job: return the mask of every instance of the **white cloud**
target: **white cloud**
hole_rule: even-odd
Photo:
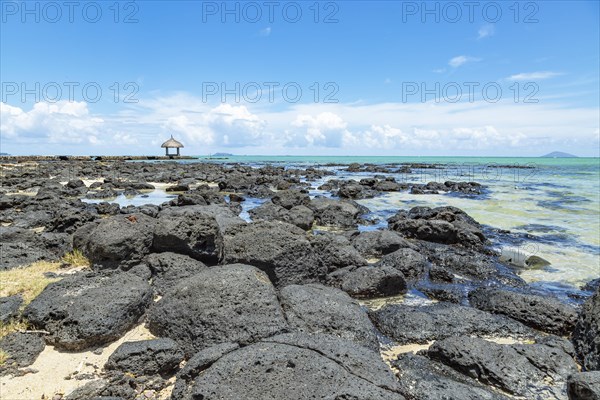
[[[525,73],[521,73],[509,76],[507,79],[513,81],[527,81],[542,80],[552,78],[557,76],[564,75],[562,73],[549,71],[539,71],[537,72]]]
[[[291,122],[292,129],[286,130],[286,144],[293,146],[303,147],[309,146],[341,147],[346,143],[352,140],[351,134],[347,129],[347,124],[341,117],[334,113],[330,112],[322,112],[315,116],[305,114],[297,115],[295,119]]]
[[[449,60],[448,65],[454,68],[460,67],[461,66],[469,62],[476,62],[481,60],[478,58],[467,56],[461,55],[453,58]]]
[[[272,28],[271,27],[267,27],[265,28],[260,30],[259,33],[260,36],[265,37],[270,36],[271,32],[272,32]]]
[[[25,141],[32,140],[46,140],[53,143],[88,143],[93,144],[97,143],[97,135],[104,122],[102,118],[93,116],[89,113],[87,102],[73,102],[61,101],[54,103],[41,102],[35,104],[31,110],[27,112],[18,107],[12,106],[5,103],[0,103],[1,124],[0,129],[3,136],[17,140]]]
[[[483,26],[478,30],[478,39],[482,39],[488,37],[493,36],[495,32],[495,25],[491,24],[487,24]]]
[[[552,102],[542,102],[535,104],[514,103],[509,97],[493,104],[482,101],[451,103],[409,103],[295,104],[283,109],[275,109],[258,105],[222,104],[212,108],[193,95],[180,93],[170,96],[159,96],[149,99],[141,99],[139,104],[113,115],[93,115],[86,104],[38,104],[28,111],[8,104],[1,104],[1,136],[3,151],[15,153],[16,146],[22,145],[23,152],[54,153],[90,154],[90,146],[97,146],[93,153],[118,154],[160,154],[160,144],[171,134],[184,143],[186,154],[204,154],[226,148],[238,153],[271,154],[333,154],[333,148],[346,154],[414,155],[421,154],[481,154],[496,155],[517,154],[528,155],[560,149],[578,154],[597,155],[600,112],[597,108],[574,107]]]

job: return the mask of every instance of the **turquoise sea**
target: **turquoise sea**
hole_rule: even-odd
[[[322,181],[312,183],[311,195],[330,195],[315,188],[328,179],[359,179],[377,174],[373,172],[350,173],[343,170],[351,163],[382,165],[397,169],[401,163],[418,164],[438,164],[435,169],[411,166],[412,173],[383,173],[401,182],[426,183],[432,181],[475,181],[487,186],[486,194],[476,197],[467,197],[454,194],[414,195],[407,192],[388,193],[373,199],[358,200],[372,211],[372,217],[381,219],[380,225],[360,227],[363,229],[375,229],[385,223],[385,219],[400,209],[407,209],[417,206],[433,206],[451,205],[461,208],[484,225],[510,231],[509,240],[492,238],[494,247],[520,249],[549,261],[550,265],[542,268],[523,270],[521,276],[528,281],[548,289],[559,291],[575,287],[600,276],[600,158],[435,157],[263,156],[233,156],[216,159],[201,156],[194,160],[182,160],[178,162],[196,162],[237,163],[259,167],[267,164],[284,166],[288,168],[313,166],[334,171],[337,175],[324,177]],[[157,190],[147,198],[127,199],[121,196],[117,201],[122,204],[162,203],[170,197],[161,190]],[[259,204],[259,199],[249,199],[244,205],[245,211]]]

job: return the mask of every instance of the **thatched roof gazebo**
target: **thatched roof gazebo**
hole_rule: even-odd
[[[171,134],[171,138],[163,143],[160,148],[165,148],[166,150],[166,156],[180,156],[180,148],[183,148],[184,146],[182,143],[174,139],[172,135]],[[176,154],[170,154],[169,151],[170,148],[175,148],[176,150]]]

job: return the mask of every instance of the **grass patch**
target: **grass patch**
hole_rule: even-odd
[[[19,331],[25,331],[30,329],[30,327],[28,323],[24,321],[11,321],[11,322],[7,324],[3,323],[0,323],[0,339],[6,336],[11,333]]]
[[[75,249],[71,252],[67,253],[62,257],[61,261],[72,266],[77,266],[77,267],[81,266],[90,267],[90,262],[83,254],[79,249]]]
[[[61,267],[61,262],[53,262],[39,261],[28,266],[5,271],[0,271],[0,297],[9,296],[19,294],[23,297],[24,305],[28,304],[32,300],[42,292],[47,285],[60,279],[61,278],[47,278],[43,273],[58,271]]]

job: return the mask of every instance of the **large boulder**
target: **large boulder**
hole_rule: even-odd
[[[411,306],[400,304],[388,305],[378,310],[370,311],[370,317],[377,328],[383,333],[401,344],[426,343],[432,340],[438,340],[457,335],[466,335],[512,337],[531,337],[535,335],[531,329],[507,317],[495,315],[469,307],[462,306],[455,304],[442,302],[423,306]]]
[[[223,231],[232,226],[244,224],[243,220],[235,215],[229,208],[216,205],[203,206],[199,205],[192,206],[170,207],[161,211],[158,216],[154,236],[153,249],[158,252],[173,252],[183,254],[204,262],[212,264],[217,263],[222,249],[222,239]]]
[[[151,309],[148,316],[148,326],[151,332],[157,336],[170,338],[178,342],[185,352],[188,358],[201,349],[220,343],[231,342],[246,344],[252,343],[269,336],[285,331],[288,327],[274,289],[266,274],[258,269],[248,265],[237,264],[210,268],[189,277],[164,295]]]
[[[152,290],[147,281],[131,273],[85,273],[67,277],[60,281],[52,283],[25,308],[23,315],[34,327],[48,331],[46,341],[61,349],[75,351],[103,345],[119,338],[137,323],[152,301]]]
[[[184,366],[177,374],[175,384],[173,388],[171,399],[180,399],[190,395],[189,391],[191,390],[193,383],[197,376],[226,354],[236,350],[240,348],[239,344],[235,343],[221,343],[201,350],[195,354],[186,362]]]
[[[268,201],[261,205],[250,210],[249,213],[253,221],[280,221],[292,224],[304,230],[308,230],[311,228],[314,221],[314,214],[310,209],[303,205],[298,205],[288,209],[287,209]]]
[[[341,281],[341,289],[354,298],[371,298],[392,296],[407,293],[407,285],[403,274],[399,271],[391,267],[368,266],[364,266],[351,271],[344,275]]]
[[[45,349],[45,344],[43,339],[38,333],[29,333],[13,332],[0,339],[0,349],[6,354],[6,358],[3,364],[0,364],[0,375],[3,375],[4,371],[12,371],[33,364],[39,355]]]
[[[396,231],[409,238],[414,238],[438,243],[449,244],[460,244],[467,247],[479,247],[485,243],[486,239],[481,230],[480,225],[463,211],[455,207],[448,206],[435,208],[423,207],[414,207],[409,212],[401,211],[387,221],[390,229]]]
[[[443,364],[430,360],[424,356],[407,353],[401,355],[391,364],[399,371],[397,375],[402,394],[408,398],[416,400],[508,400],[509,397],[496,393],[473,379],[466,376]]]
[[[569,376],[567,384],[567,392],[570,400],[600,400],[600,371],[591,371],[589,372],[585,372],[575,373]]]
[[[273,400],[286,399],[307,399],[400,400],[405,399],[398,391],[394,376],[377,354],[352,342],[328,335],[309,335],[297,333],[277,336],[227,353],[177,387],[172,399],[184,400],[216,398],[226,400],[251,399]]]
[[[385,230],[378,230],[376,231],[370,231],[362,232],[352,238],[352,243],[357,250],[365,257],[379,257],[396,251],[403,248],[409,248],[413,246],[410,243],[396,232]]]
[[[468,283],[486,281],[514,287],[521,287],[526,286],[525,281],[521,278],[512,270],[500,263],[492,256],[471,249],[425,242],[420,242],[421,251],[428,259],[432,265],[432,269],[444,270],[452,277],[451,280],[459,283]]]
[[[551,297],[525,293],[519,293],[514,291],[494,288],[480,288],[468,294],[471,305],[479,309],[493,313],[505,315],[534,328],[550,333],[561,335],[567,335],[572,331],[577,319],[577,314],[575,309]]]
[[[161,338],[131,342],[124,342],[111,354],[104,367],[107,370],[115,370],[136,375],[145,375],[168,374],[176,370],[184,357],[184,353],[174,340],[166,338]]]
[[[565,384],[568,376],[577,371],[577,366],[572,357],[561,349],[543,344],[533,344],[525,345],[519,344],[509,345],[497,344],[483,339],[470,337],[451,337],[434,343],[427,351],[428,357],[443,363],[468,376],[481,382],[495,387],[516,396],[523,396],[527,398],[564,398]]]
[[[158,295],[162,295],[185,279],[208,268],[205,264],[188,256],[170,252],[163,253],[154,253],[150,254],[144,259],[144,263],[149,267],[152,274],[152,285]]]
[[[343,236],[325,232],[310,237],[310,241],[313,248],[321,260],[327,271],[329,273],[339,269],[351,266],[362,266],[367,265],[367,262],[359,252],[355,249],[347,238]]]
[[[253,265],[265,271],[274,285],[279,287],[291,284],[317,282],[323,279],[326,271],[319,258],[313,249],[304,231],[295,226],[280,222],[263,222],[255,223],[233,227],[227,230],[224,236],[222,264],[241,263]]]
[[[314,213],[315,217],[315,221],[318,225],[342,228],[355,228],[361,215],[368,213],[368,209],[351,200],[337,200],[323,197],[319,197],[311,200],[308,206]]]
[[[428,264],[426,257],[417,251],[410,248],[401,248],[391,253],[384,255],[377,264],[380,267],[394,268],[395,269],[402,273],[407,280],[417,280],[421,278],[425,272]]]
[[[283,190],[278,192],[273,196],[271,200],[274,204],[282,207],[289,210],[297,206],[306,206],[310,203],[310,198],[308,194],[302,191],[298,190],[290,189],[292,190]]]
[[[359,304],[345,293],[337,289],[317,284],[309,285],[291,285],[283,288],[280,293],[280,301],[290,326],[299,331],[310,333],[328,333],[353,341],[373,350],[378,351],[379,343],[376,336],[374,328],[368,317]]]
[[[84,225],[76,231],[73,237],[73,244],[74,248],[81,250],[90,261],[94,267],[99,269],[123,267],[128,268],[140,262],[145,255],[149,253],[152,244],[155,219],[142,214],[131,214],[127,216],[117,215]]]
[[[572,336],[572,340],[576,350],[579,359],[584,369],[589,371],[596,370],[600,370],[600,289],[596,289],[595,294],[585,302],[582,308]]]

